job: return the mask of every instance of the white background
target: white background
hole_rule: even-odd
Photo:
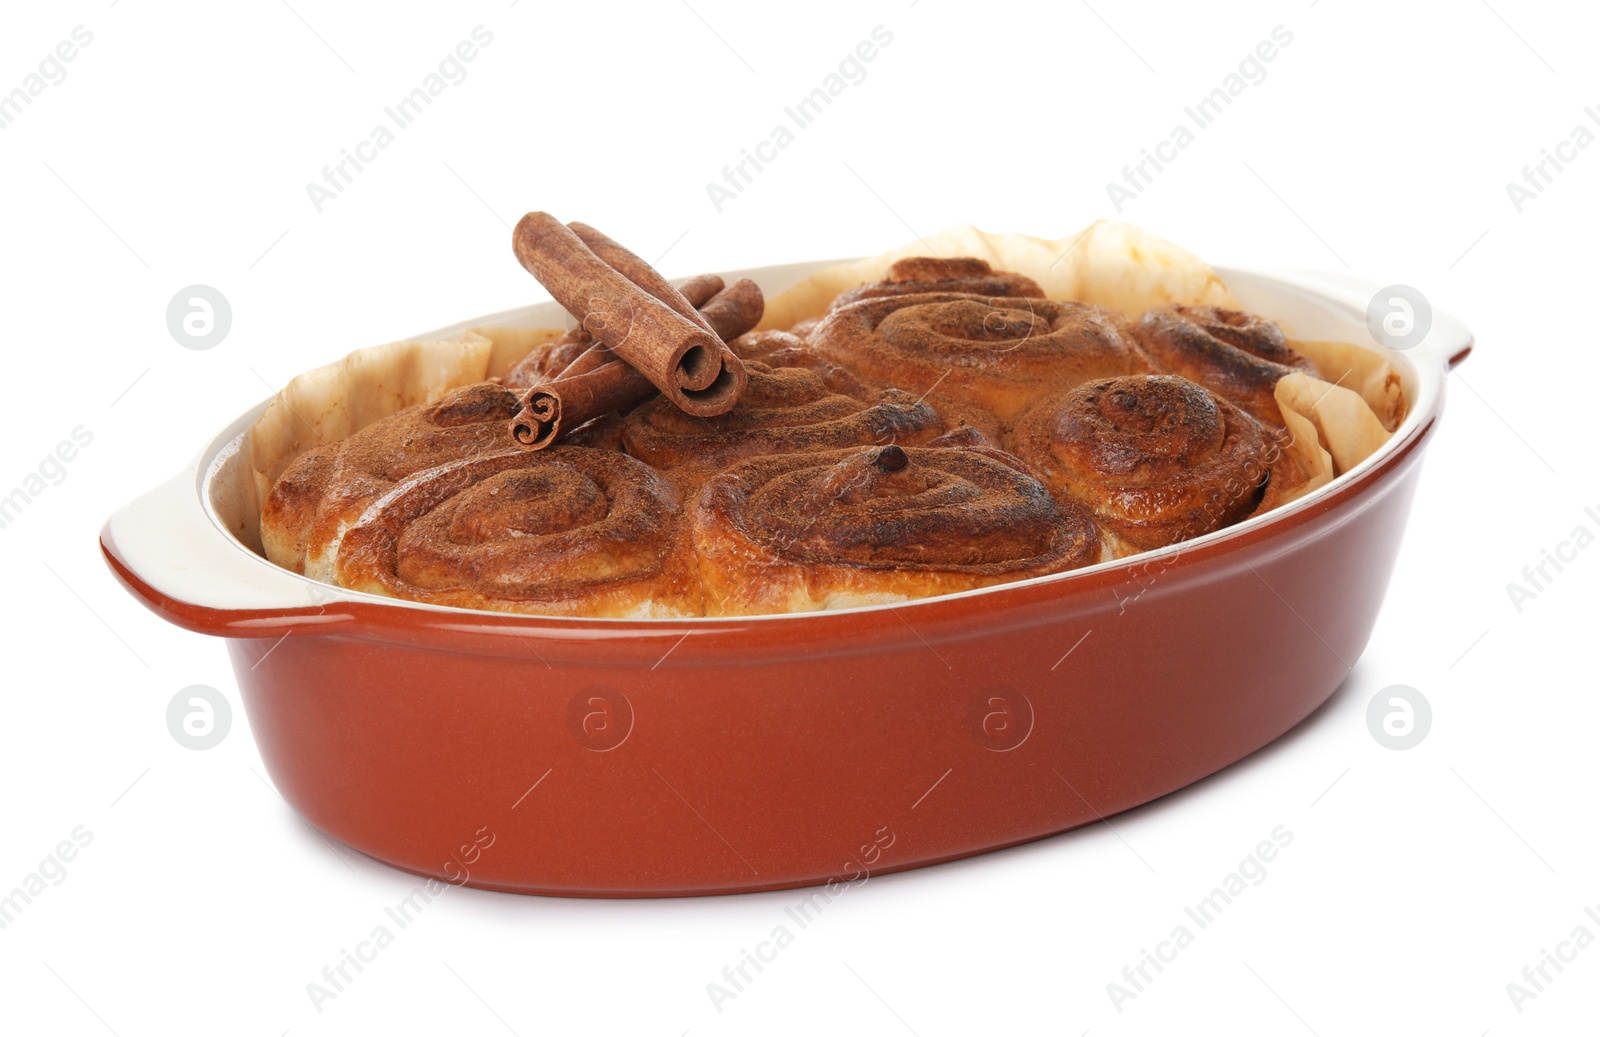
[[[354,5],[315,0],[164,4],[8,4],[0,34],[0,93],[17,86],[79,24],[94,40],[0,135],[0,280],[7,366],[0,494],[11,491],[80,424],[94,440],[0,537],[6,618],[0,893],[23,881],[80,824],[94,839],[0,935],[0,1029],[10,1033],[818,1033],[1560,1033],[1591,1032],[1600,998],[1600,944],[1588,948],[1519,1012],[1506,987],[1581,924],[1600,939],[1600,841],[1594,833],[1598,548],[1587,549],[1519,612],[1506,588],[1600,509],[1592,446],[1597,376],[1594,256],[1600,147],[1589,147],[1518,213],[1506,189],[1600,104],[1593,13],[1562,3],[1321,3],[960,5],[945,0],[769,7],[743,3]],[[706,987],[777,924],[802,892],[672,901],[596,903],[452,890],[318,1014],[306,988],[417,882],[312,833],[265,783],[222,644],[163,625],[112,582],[94,540],[108,513],[178,469],[219,427],[297,372],[370,345],[540,297],[510,254],[508,224],[535,207],[601,226],[674,274],[878,251],[955,222],[1058,236],[1114,212],[1106,188],[1280,24],[1294,35],[1274,63],[1120,214],[1223,264],[1325,268],[1415,286],[1476,330],[1480,348],[1454,377],[1387,602],[1370,646],[1331,703],[1275,746],[1180,794],[1072,835],[853,888],[720,1013]],[[1267,872],[1135,999],[1115,1009],[1106,989],[1279,824],[1295,836]],[[494,40],[443,95],[319,214],[305,191],[479,24]],[[845,93],[718,214],[705,191],[879,24],[894,38]],[[190,684],[214,685],[235,703],[234,730],[209,752],[177,745],[163,719],[169,698]],[[1391,684],[1413,685],[1432,702],[1434,728],[1416,749],[1390,751],[1367,733],[1366,704]],[[232,301],[232,332],[208,352],[179,348],[164,321],[173,293],[201,282]]]

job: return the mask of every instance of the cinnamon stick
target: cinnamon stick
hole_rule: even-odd
[[[724,279],[715,274],[700,274],[687,279],[677,290],[691,306],[698,310],[705,306],[713,297],[724,290],[725,284]]]
[[[592,344],[586,351],[580,354],[550,380],[555,381],[584,374],[608,363],[618,362],[619,358],[605,344]],[[644,380],[648,384],[648,379]]]
[[[569,329],[549,345],[531,353],[508,371],[503,380],[506,386],[520,393],[532,386],[564,376],[583,373],[615,358],[615,354],[604,348],[595,356],[584,356],[596,342],[581,325]],[[686,280],[678,289],[691,304],[699,309],[725,288],[723,278],[713,274],[701,274]],[[725,342],[730,335],[720,328],[718,319],[709,321]],[[732,332],[733,338],[749,329]],[[751,327],[760,320],[758,313]]]
[[[654,395],[657,389],[641,372],[621,360],[614,360],[575,376],[566,376],[528,390],[523,407],[512,420],[513,437],[522,445],[532,450],[544,449],[590,420],[636,404]]]
[[[756,327],[764,312],[764,297],[759,287],[751,279],[743,278],[724,289],[724,281],[716,275],[698,275],[686,282],[679,290],[688,301],[694,305],[715,334],[726,343]],[[603,344],[597,344],[578,355],[551,380],[583,374],[618,358],[612,350]],[[586,334],[575,328],[582,339],[575,337],[571,341],[593,341]],[[569,331],[556,345],[564,345],[573,333]]]
[[[723,342],[727,343],[753,329],[760,321],[764,313],[764,296],[759,286],[749,278],[741,278],[697,306],[702,317]]]
[[[620,359],[602,342],[586,350],[550,381],[526,391],[524,406],[512,420],[514,439],[533,451],[545,448],[592,419],[619,410],[627,410],[653,396],[657,389],[644,375]],[[758,285],[744,278],[725,288],[723,280],[715,275],[700,275],[687,281],[680,290],[684,297],[699,308],[702,317],[724,342],[738,337],[758,325],[764,311],[764,297]]]
[[[640,289],[705,331],[712,333],[709,325],[684,295],[640,257],[606,235],[589,225],[575,221],[567,226],[573,235],[604,263],[627,279]]]
[[[599,258],[651,296],[719,338],[722,344],[735,335],[723,335],[701,314],[698,302],[692,302],[645,261],[622,245],[591,226],[575,221],[567,226]],[[696,371],[682,384],[685,395],[737,399],[749,380],[742,363],[724,344],[715,359],[715,364]],[[704,417],[726,412],[732,405],[718,411],[701,411],[685,406],[669,392],[664,391],[682,410]],[[759,288],[749,281],[748,288],[759,294]],[[738,300],[730,300],[730,305],[738,305]]]
[[[689,302],[645,262],[593,229],[578,225],[607,255],[603,259],[576,233],[547,213],[528,213],[515,228],[512,244],[519,260],[580,323],[585,330],[637,369],[684,411],[706,417],[730,410],[747,380],[741,365]]]

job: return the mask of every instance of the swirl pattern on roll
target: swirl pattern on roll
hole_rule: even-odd
[[[1101,558],[1100,534],[1086,511],[1060,503],[1033,477],[981,453],[962,449],[885,447],[771,456],[745,461],[707,480],[692,516],[708,614],[754,614],[845,607],[895,601],[986,586],[1076,568]]]
[[[622,434],[625,450],[655,467],[717,469],[750,457],[782,453],[798,453],[865,445],[916,445],[944,432],[944,425],[931,407],[894,388],[875,393],[870,401],[835,393],[816,372],[798,368],[772,368],[753,362],[748,364],[749,384],[734,410],[706,420],[685,414],[660,397],[634,410],[624,421]]]
[[[330,578],[332,555],[345,528],[367,505],[408,475],[444,463],[517,446],[506,426],[521,405],[516,395],[500,385],[484,381],[453,390],[434,402],[410,407],[370,424],[343,440],[311,449],[296,459],[276,482],[262,509],[262,537],[271,561],[320,580]]]
[[[1318,376],[1313,363],[1290,347],[1279,325],[1265,317],[1215,307],[1171,306],[1147,312],[1138,323],[1136,334],[1142,346],[1162,369],[1186,377],[1237,403],[1258,419],[1280,425],[1284,422],[1273,392],[1279,379],[1296,371]]]
[[[429,604],[551,615],[650,618],[700,614],[700,594],[676,492],[660,474],[622,454],[577,447],[556,447],[538,453],[515,449],[451,462],[414,474],[371,505],[344,535],[336,559],[337,582],[346,587]]]
[[[1093,381],[1040,404],[1017,425],[1011,447],[1064,499],[1082,503],[1118,541],[1117,555],[1159,547],[1199,536],[1239,521],[1256,509],[1275,464],[1288,477],[1274,436],[1241,408],[1196,383],[1175,375],[1140,375]]]
[[[863,300],[833,311],[813,333],[806,346],[820,356],[852,370],[873,383],[925,394],[938,410],[955,414],[964,406],[987,415],[1009,426],[1036,400],[1091,379],[1149,370],[1148,361],[1123,332],[1124,319],[1113,312],[1082,303],[1028,298],[986,298],[952,293],[929,293]]]
[[[1008,271],[995,271],[985,259],[971,257],[954,257],[947,259],[932,257],[910,257],[893,262],[884,280],[865,284],[838,294],[829,309],[838,309],[862,300],[933,292],[973,294],[985,297],[1044,298],[1045,293],[1035,281],[1023,275]]]

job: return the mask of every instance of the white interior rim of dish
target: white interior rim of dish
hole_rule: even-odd
[[[213,473],[242,447],[244,437],[272,399],[265,399],[243,414],[207,446],[198,459],[197,499],[213,529],[236,549],[279,579],[287,578],[304,584],[308,600],[322,599],[321,608],[344,601],[478,617],[489,615],[541,623],[600,623],[665,627],[686,624],[804,619],[808,616],[867,613],[986,595],[1049,583],[1065,584],[1097,573],[1177,558],[1185,552],[1239,538],[1309,509],[1386,461],[1436,415],[1450,356],[1472,344],[1471,335],[1457,319],[1435,311],[1431,331],[1423,342],[1403,352],[1387,349],[1347,330],[1340,334],[1290,334],[1301,339],[1327,338],[1353,342],[1383,354],[1400,375],[1408,409],[1405,420],[1375,453],[1319,489],[1285,505],[1200,537],[1086,567],[947,594],[841,609],[740,616],[694,616],[667,618],[564,617],[491,609],[476,609],[411,601],[326,584],[280,568],[239,541],[215,508],[210,489]],[[1366,326],[1366,304],[1378,287],[1360,279],[1317,271],[1286,271],[1276,274],[1222,267],[1217,270],[1247,310],[1253,310],[1249,300],[1261,291],[1287,291],[1324,310],[1321,320]],[[461,322],[415,338],[420,340],[450,337],[471,328],[529,322],[530,316],[556,307],[548,301]],[[836,260],[733,271],[726,278],[748,277],[774,284],[793,283]],[[284,610],[303,610],[306,605],[284,604]],[[547,318],[529,326],[556,326]]]

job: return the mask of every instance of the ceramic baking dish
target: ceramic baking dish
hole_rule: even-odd
[[[190,467],[110,517],[100,541],[114,574],[154,612],[179,626],[225,639],[264,764],[288,803],[320,831],[397,868],[490,889],[576,896],[687,895],[770,889],[852,879],[960,858],[1088,825],[1186,786],[1261,748],[1305,718],[1343,681],[1368,640],[1392,570],[1425,448],[1440,415],[1446,371],[1472,348],[1465,326],[1437,311],[1425,342],[1387,357],[1401,374],[1411,413],[1388,443],[1354,470],[1295,504],[1184,544],[1070,573],[897,605],[775,617],[633,620],[541,618],[423,606],[322,585],[275,567],[260,556],[245,439],[265,400],[213,438]],[[1280,319],[1296,337],[1371,343],[1364,316],[1376,286],[1325,274],[1272,274],[1219,270],[1245,308]],[[560,326],[562,313],[549,302],[466,322],[426,338],[486,325]],[[775,294],[826,263],[736,270]]]

